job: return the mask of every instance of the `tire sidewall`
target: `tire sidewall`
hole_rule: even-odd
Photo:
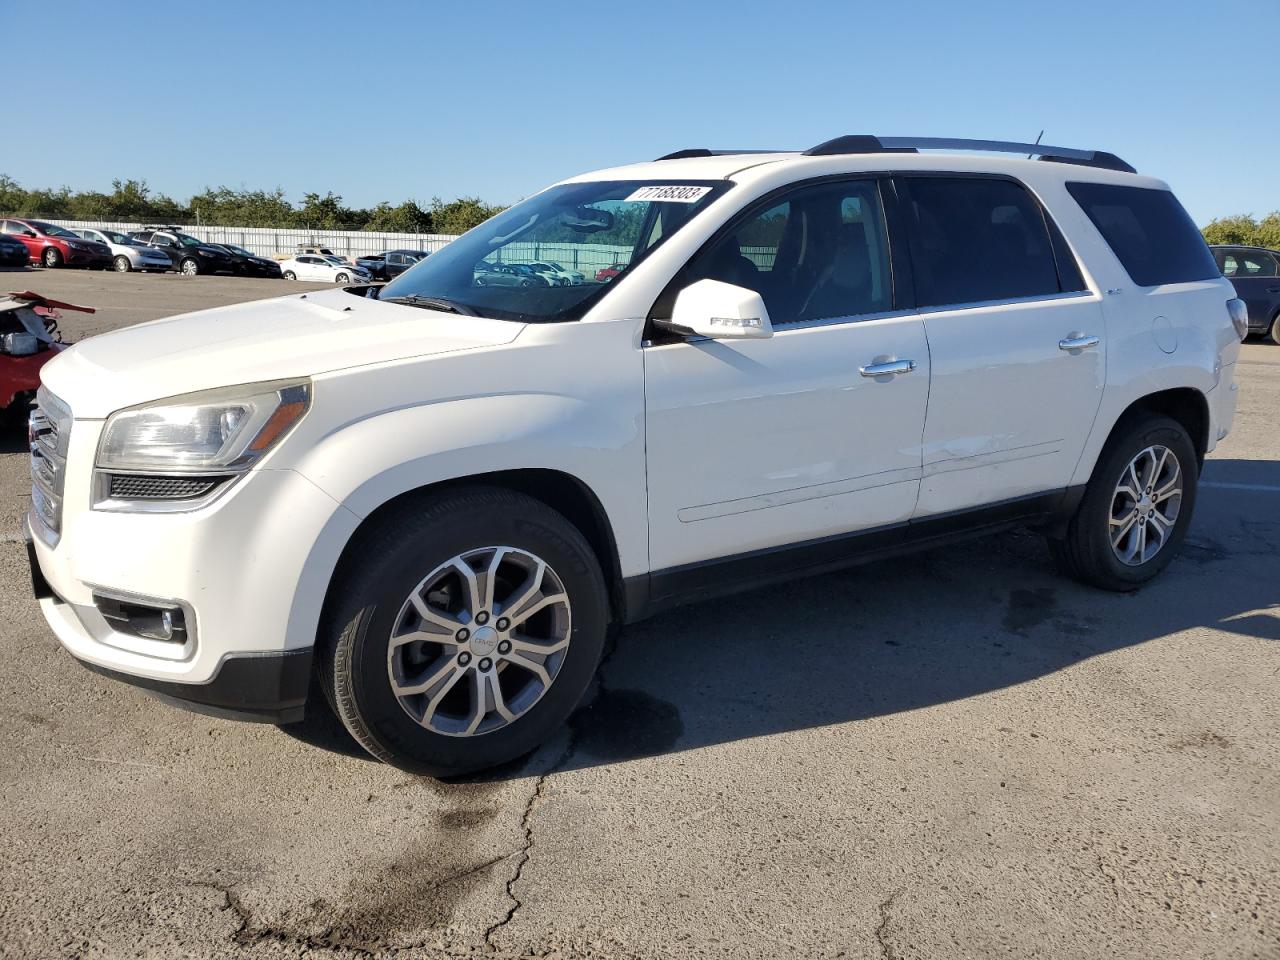
[[[1185,429],[1174,420],[1163,417],[1150,417],[1136,421],[1104,451],[1084,499],[1077,522],[1086,524],[1088,548],[1093,561],[1101,566],[1103,575],[1119,584],[1135,588],[1152,579],[1165,569],[1175,556],[1192,520],[1198,487],[1199,464],[1194,445]],[[1130,566],[1121,562],[1110,545],[1110,525],[1112,500],[1123,471],[1140,451],[1151,445],[1164,445],[1177,457],[1183,480],[1182,499],[1170,538],[1155,556],[1140,566]]]
[[[429,537],[405,539],[385,547],[350,587],[359,604],[348,618],[339,617],[335,627],[342,631],[332,660],[339,702],[347,692],[371,738],[391,756],[383,756],[405,769],[439,776],[468,772],[526,754],[543,742],[569,715],[584,695],[599,663],[608,624],[608,605],[604,582],[590,548],[568,523],[549,510],[518,516],[506,511],[462,512],[434,524]],[[523,548],[546,561],[564,583],[571,604],[571,642],[558,675],[539,701],[516,721],[490,733],[468,737],[445,736],[423,728],[406,713],[391,691],[387,668],[387,645],[394,623],[411,591],[423,578],[447,559],[477,548],[501,545]]]
[[[131,271],[132,265],[126,256],[119,255],[114,258],[113,264],[116,272],[126,273]]]

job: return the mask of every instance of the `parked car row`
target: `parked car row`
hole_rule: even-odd
[[[553,261],[540,261],[529,263],[503,263],[481,260],[476,266],[474,273],[475,286],[493,286],[522,287],[545,286],[577,286],[586,282],[585,275],[578,271],[568,269]]]

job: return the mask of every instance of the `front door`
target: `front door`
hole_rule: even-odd
[[[644,348],[651,567],[658,572],[754,552],[770,553],[786,545],[843,546],[843,535],[874,529],[897,538],[917,499],[921,463],[920,440],[929,388],[929,354],[920,317],[895,303],[884,209],[877,180],[862,179],[801,186],[759,203],[704,249],[673,284],[673,291],[706,277],[753,289],[762,294],[776,333],[762,340],[657,340]],[[862,369],[896,361],[899,373]],[[811,551],[789,555],[802,565],[817,555]]]
[[[911,237],[915,288],[931,356],[931,389],[923,442],[923,473],[917,514],[920,518],[1066,490],[1091,429],[1104,387],[1106,344],[1099,296],[1088,289],[1060,232],[1027,189],[1013,180],[989,177],[918,177],[899,180]]]

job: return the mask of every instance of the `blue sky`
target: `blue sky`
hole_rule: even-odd
[[[1045,143],[1110,150],[1172,184],[1196,220],[1280,208],[1280,139],[1271,69],[1250,37],[1280,36],[1280,2],[1267,0],[1243,7],[1180,0],[883,2],[528,3],[488,2],[208,2],[154,7],[68,0],[45,4],[0,0],[0,34],[9,53],[31,69],[6,73],[24,92],[3,102],[7,129],[30,131],[30,147],[0,151],[0,169],[26,185],[105,189],[113,178],[139,178],[181,200],[207,185],[283,189],[296,202],[305,191],[335,191],[352,204],[471,195],[509,203],[562,176],[693,146],[802,148],[844,132],[1032,140],[1043,128]]]

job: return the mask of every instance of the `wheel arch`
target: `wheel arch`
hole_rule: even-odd
[[[1134,417],[1144,413],[1151,413],[1166,416],[1181,424],[1188,433],[1196,450],[1198,466],[1203,464],[1209,446],[1210,412],[1207,397],[1199,390],[1192,387],[1178,387],[1155,392],[1136,399],[1126,408],[1113,426],[1108,437],[1108,443],[1120,428]]]
[[[546,468],[518,468],[454,477],[422,485],[402,492],[388,499],[366,515],[349,535],[331,571],[325,595],[324,608],[328,608],[334,585],[340,581],[345,566],[364,532],[397,511],[411,508],[416,501],[442,493],[475,488],[497,488],[525,494],[559,512],[583,534],[599,561],[609,592],[610,609],[615,619],[620,621],[626,614],[620,555],[612,523],[598,495],[582,479],[563,471]]]

